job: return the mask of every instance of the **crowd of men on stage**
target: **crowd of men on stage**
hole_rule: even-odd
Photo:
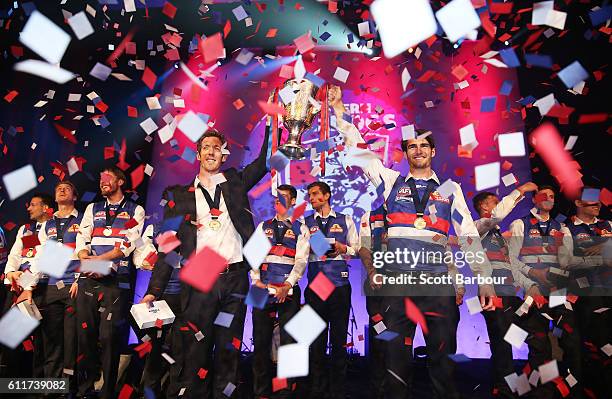
[[[401,142],[411,172],[405,177],[374,159],[361,169],[376,187],[383,186],[384,205],[363,215],[358,229],[351,217],[334,210],[330,200],[332,188],[322,181],[309,184],[307,195],[314,212],[304,218],[291,218],[298,192],[289,184],[276,187],[275,216],[259,225],[273,246],[259,269],[252,269],[243,256],[243,246],[256,231],[247,193],[267,174],[268,131],[257,158],[243,169],[221,169],[228,156],[225,136],[211,128],[197,142],[198,171],[193,183],[168,187],[163,194],[164,212],[163,222],[145,227],[145,210],[125,196],[122,188],[127,180],[122,170],[113,166],[101,170],[99,187],[103,200],[89,204],[83,213],[75,208],[79,190],[67,179],[56,184],[54,198],[45,193],[32,194],[27,210],[31,221],[19,227],[14,244],[0,249],[4,272],[3,313],[20,301],[35,302],[43,317],[39,326],[19,349],[2,348],[0,355],[1,376],[68,377],[72,396],[114,398],[123,387],[118,378],[120,355],[126,353],[133,297],[135,267],[153,271],[142,304],[164,299],[177,317],[172,325],[136,331],[141,342],[152,342],[143,359],[136,356],[121,381],[132,385],[139,395],[149,390],[158,397],[210,398],[239,397],[244,384],[240,371],[240,350],[247,307],[245,300],[251,285],[271,292],[264,307],[253,309],[253,391],[256,398],[284,397],[345,398],[347,387],[347,335],[352,290],[347,259],[359,256],[369,277],[363,282],[370,325],[369,375],[372,398],[406,398],[411,390],[415,313],[423,314],[428,367],[434,398],[461,398],[453,378],[459,310],[466,288],[458,284],[437,285],[435,294],[419,294],[410,287],[384,287],[375,276],[380,273],[390,276],[405,274],[440,276],[460,273],[455,265],[428,258],[413,265],[393,261],[378,269],[373,266],[373,253],[398,250],[443,252],[455,244],[449,235],[451,224],[462,252],[486,252],[485,260],[468,264],[474,277],[505,276],[504,284],[478,286],[478,293],[490,343],[495,397],[518,397],[517,379],[532,377],[539,367],[553,360],[550,331],[564,351],[558,378],[542,385],[535,379],[527,396],[546,399],[568,394],[572,397],[604,397],[610,390],[612,361],[602,348],[610,348],[610,259],[605,256],[605,238],[612,236],[611,222],[598,218],[602,203],[575,199],[576,213],[562,223],[550,217],[558,193],[551,187],[525,183],[503,198],[489,192],[478,193],[472,200],[479,217],[472,218],[460,185],[451,182],[441,189],[441,180],[430,166],[436,151],[433,132]],[[301,293],[298,283],[306,271],[308,283],[304,293],[306,303],[329,325],[310,346],[308,377],[278,381],[271,354],[275,323],[280,323],[280,345],[296,342],[282,327],[301,310]],[[228,261],[208,293],[178,279],[182,263],[207,246]],[[51,239],[75,249],[72,261],[61,278],[48,276],[37,269],[41,248]],[[357,129],[342,117],[345,111],[339,88],[330,89],[329,103],[336,115],[337,129],[349,147],[364,142]],[[515,370],[510,343],[503,338],[515,325],[528,332],[529,361],[523,370]],[[80,271],[81,260],[112,261],[112,270],[107,274]],[[324,257],[317,256],[309,244],[310,237],[320,231],[331,245]],[[158,247],[157,235],[166,233],[170,224],[180,244],[170,251]],[[535,207],[527,216],[511,212],[529,192]],[[310,285],[323,277],[335,287],[327,298]],[[549,306],[549,294],[563,290],[566,299],[561,305]],[[396,335],[394,339],[378,340],[380,322]],[[498,224],[512,218],[508,234],[502,234]],[[224,326],[218,323],[219,314],[232,315]],[[98,393],[93,386],[103,375],[103,385]],[[32,355],[31,364],[25,365],[24,350]]]

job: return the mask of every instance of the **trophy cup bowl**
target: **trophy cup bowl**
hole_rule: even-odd
[[[287,140],[279,149],[287,158],[296,160],[304,158],[305,151],[301,144],[302,134],[312,126],[312,121],[320,109],[312,99],[316,98],[319,88],[313,83],[306,79],[298,80],[292,79],[285,82],[282,88],[290,87],[295,94],[295,98],[290,103],[283,105],[286,112],[282,119],[285,127],[289,133]]]

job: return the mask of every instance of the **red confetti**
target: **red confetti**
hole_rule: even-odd
[[[225,56],[225,51],[221,35],[219,32],[204,39],[199,42],[199,48],[206,63],[214,61]]]
[[[209,292],[218,278],[220,273],[227,267],[227,260],[209,247],[204,247],[203,249],[191,255],[185,266],[179,270],[179,278],[184,282],[203,292]]]
[[[168,2],[166,2],[163,7],[162,12],[165,15],[172,19],[175,17],[177,9],[178,8]]]
[[[149,89],[153,90],[157,79],[157,77],[150,68],[147,67],[146,66],[142,76],[142,80]]]
[[[133,387],[127,384],[124,384],[119,394],[118,399],[129,399],[131,396],[134,390]]]
[[[309,287],[315,294],[321,298],[321,300],[326,301],[335,289],[334,284],[327,278],[323,272],[319,272],[317,275],[309,285]]]
[[[428,335],[428,329],[425,317],[420,310],[409,297],[405,297],[405,310],[407,318],[412,321],[416,324],[420,325],[424,335]]]

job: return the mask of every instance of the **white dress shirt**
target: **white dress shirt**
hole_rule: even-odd
[[[219,209],[221,213],[217,219],[221,225],[220,229],[215,231],[208,227],[209,222],[213,219],[210,213],[210,208],[200,188],[200,181],[197,175],[194,181],[196,204],[196,220],[198,225],[197,236],[197,252],[205,247],[209,247],[227,260],[228,264],[237,263],[243,261],[242,248],[243,245],[242,238],[232,223],[227,206],[225,202],[223,194],[221,194]],[[202,185],[208,192],[210,196],[214,199],[215,187],[209,188]]]
[[[463,252],[480,253],[484,252],[481,244],[479,235],[466,202],[461,187],[455,182],[453,182],[454,190],[453,194],[454,198],[451,205],[451,215],[457,210],[462,217],[462,222],[458,223],[452,216],[451,221],[459,240],[459,244]],[[384,199],[388,198],[395,183],[400,174],[399,172],[385,167],[380,159],[376,158],[371,160],[362,168],[365,174],[376,187],[384,183]],[[344,137],[346,146],[353,146],[365,142],[361,136],[357,128],[352,124],[340,119],[337,122],[337,129]],[[491,266],[486,256],[484,262],[480,263],[474,262],[469,266],[475,276],[491,277]],[[415,230],[414,234],[425,236],[430,233],[428,230]],[[436,174],[432,170],[432,175],[425,179],[432,179],[440,185],[440,182]],[[389,237],[393,237],[393,227],[389,231]],[[406,180],[414,176],[408,174]],[[437,233],[431,232],[432,236]]]

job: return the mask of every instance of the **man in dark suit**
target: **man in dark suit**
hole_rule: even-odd
[[[185,259],[207,246],[227,259],[227,268],[220,273],[212,289],[206,293],[181,282],[181,297],[182,317],[176,320],[176,332],[184,350],[184,361],[173,365],[170,374],[177,376],[168,389],[167,397],[200,398],[225,398],[238,396],[240,343],[242,339],[246,309],[245,298],[249,287],[248,274],[249,267],[242,255],[242,247],[254,232],[254,225],[247,192],[262,179],[268,171],[266,161],[269,135],[267,131],[258,157],[241,171],[231,168],[221,172],[221,168],[229,153],[225,137],[215,129],[209,129],[199,140],[197,146],[197,157],[200,162],[199,172],[193,183],[187,186],[171,186],[165,190],[164,197],[167,202],[164,211],[165,220],[180,217],[181,221],[176,235],[182,244],[175,250]],[[150,302],[160,297],[164,291],[173,269],[169,255],[160,252],[143,302]],[[220,312],[234,315],[228,328],[215,325],[215,321]]]

